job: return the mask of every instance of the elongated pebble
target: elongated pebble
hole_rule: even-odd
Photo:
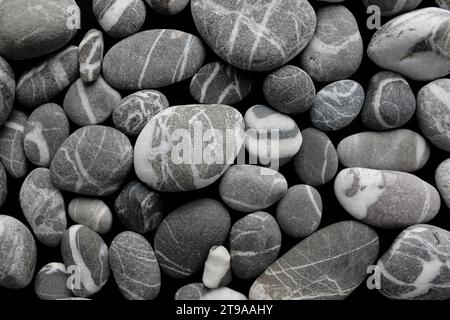
[[[228,251],[224,246],[213,246],[210,250],[208,256],[206,260],[202,278],[202,281],[205,286],[210,289],[215,289],[226,286],[231,282],[232,276],[230,263],[231,259],[230,253]]]
[[[67,285],[68,279],[68,275],[65,265],[62,263],[49,263],[42,267],[37,274],[34,283],[34,290],[37,296],[42,300],[54,300],[73,297],[73,294],[69,289]]]
[[[14,102],[16,89],[15,76],[13,71],[7,61],[0,56],[0,125],[3,125],[7,120],[12,110]]]
[[[450,208],[450,159],[447,159],[440,164],[436,170],[435,175],[435,179],[436,185],[442,198],[444,201],[447,207]]]
[[[79,46],[79,53],[80,75],[82,81],[87,83],[92,82],[98,79],[100,75],[104,53],[104,40],[102,32],[95,29],[90,29],[86,34],[81,42]]]
[[[5,202],[7,198],[8,192],[8,181],[6,171],[4,167],[0,161],[0,207],[2,207]]]
[[[78,224],[83,225],[100,234],[105,234],[109,232],[112,226],[113,218],[112,213],[108,206],[102,200],[98,199],[77,197],[71,200],[68,207],[68,213],[71,219]]]

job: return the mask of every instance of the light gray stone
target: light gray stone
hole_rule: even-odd
[[[450,208],[450,159],[447,159],[440,164],[436,170],[435,176],[435,180],[437,188],[439,191],[441,196],[445,203],[448,208]]]
[[[80,76],[83,82],[88,83],[97,80],[100,76],[104,52],[104,40],[102,32],[95,29],[90,29],[86,34],[82,40],[79,46],[79,54]]]
[[[65,265],[62,263],[48,263],[40,269],[35,278],[34,283],[34,290],[37,296],[42,300],[56,300],[60,299],[71,298],[73,295],[67,286],[67,282],[69,274],[66,269]]]
[[[105,234],[109,232],[112,226],[113,217],[111,211],[107,205],[101,200],[97,199],[87,198],[78,197],[71,200],[68,207],[68,213],[71,219],[78,224],[83,225],[100,234]]]
[[[0,57],[0,126],[4,124],[7,120],[12,110],[14,103],[16,86],[14,73],[7,61]]]
[[[227,285],[231,282],[232,278],[231,267],[230,263],[231,259],[230,253],[228,251],[224,246],[213,246],[209,251],[208,257],[205,262],[205,265],[202,277],[202,281],[204,285],[208,288],[212,289],[216,289]]]

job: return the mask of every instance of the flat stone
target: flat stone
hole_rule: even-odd
[[[407,12],[416,9],[423,0],[410,0],[406,1],[402,0],[363,0],[363,3],[368,7],[374,5],[379,7],[380,11],[383,16],[392,16]]]
[[[213,246],[209,251],[209,253],[205,263],[202,279],[203,284],[208,288],[212,289],[216,289],[227,285],[231,282],[232,278],[231,268],[230,264],[231,258],[230,254],[227,249],[223,246]]]
[[[77,197],[71,200],[68,207],[68,213],[71,219],[78,224],[83,225],[100,234],[106,234],[111,230],[113,218],[112,213],[108,206],[101,200],[97,199]]]
[[[211,291],[209,289],[205,287],[203,283],[193,283],[184,286],[177,290],[176,294],[175,295],[175,300],[200,300],[202,296],[204,296],[207,292]]]
[[[4,124],[7,120],[13,108],[14,103],[16,86],[14,73],[7,61],[0,57],[0,126]]]
[[[80,76],[83,82],[88,83],[92,82],[96,80],[100,77],[104,53],[104,40],[102,32],[95,29],[90,29],[86,34],[82,40],[79,46],[79,54]]]
[[[3,165],[0,162],[0,206],[1,208],[4,204],[7,198],[8,192],[8,187],[7,176],[6,171]]]
[[[61,263],[49,263],[42,267],[38,272],[34,281],[34,290],[37,296],[42,300],[56,300],[60,299],[69,298],[73,296],[72,292],[68,289],[67,285],[68,275],[65,265]]]
[[[435,180],[437,188],[439,191],[441,196],[445,203],[448,208],[450,208],[450,159],[447,159],[440,164],[436,170],[435,176]]]
[[[186,8],[189,3],[189,0],[169,0],[171,1],[163,0],[145,0],[147,3],[153,10],[162,15],[174,15],[178,14]]]

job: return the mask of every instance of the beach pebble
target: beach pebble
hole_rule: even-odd
[[[389,229],[401,229],[416,224],[428,222],[435,217],[439,210],[441,202],[438,191],[431,185],[412,174],[396,171],[388,171],[359,168],[349,168],[341,171],[336,178],[334,188],[337,199],[344,209],[355,218],[371,226]]]
[[[160,191],[168,192],[187,191],[199,189],[206,187],[217,181],[233,162],[244,141],[244,121],[239,111],[231,107],[223,105],[189,105],[172,107],[162,111],[151,119],[139,136],[135,144],[134,167],[138,178],[151,188]],[[194,142],[199,136],[203,137],[202,141]]]
[[[65,265],[61,263],[49,263],[42,267],[38,272],[34,281],[34,290],[37,296],[42,300],[54,300],[66,298],[69,298],[73,296],[72,292],[69,290],[67,285],[68,275]]]
[[[109,195],[118,190],[132,168],[133,149],[128,138],[118,130],[109,127],[99,126],[88,126],[77,130],[64,142],[57,152],[51,164],[50,168],[52,181],[57,188],[64,191],[72,192],[84,195],[97,196],[104,196]]]
[[[363,3],[368,7],[374,5],[379,7],[382,16],[392,16],[396,15],[416,9],[423,0],[406,0],[408,1],[402,0],[363,0]]]
[[[231,257],[227,249],[223,246],[213,246],[210,250],[206,261],[203,273],[202,280],[203,283],[207,288],[214,289],[228,285],[231,281],[232,274],[230,265]]]
[[[83,225],[100,234],[105,234],[109,232],[112,226],[113,217],[111,211],[107,205],[101,200],[97,199],[87,198],[78,197],[71,200],[68,207],[68,213],[71,219],[78,224]]]
[[[128,300],[153,300],[159,293],[161,285],[161,278],[160,269],[152,247],[144,237],[136,233],[127,231],[121,233],[115,237],[110,246],[109,251],[109,263],[115,280],[123,296]]]
[[[190,85],[190,93],[195,100],[203,104],[225,104],[230,105],[238,103],[248,95],[252,87],[251,78],[249,74],[230,65],[219,62],[212,62],[202,67],[192,79]]]
[[[65,231],[61,247],[61,251],[64,263],[67,269],[75,267],[77,280],[70,287],[75,296],[84,297],[88,297],[100,291],[107,281],[109,277],[110,273],[108,258],[108,248],[104,241],[97,233],[86,227],[81,225],[74,225]]]
[[[441,8],[448,10],[450,10],[450,0],[435,0],[435,3]]]
[[[318,228],[321,222],[323,205],[321,196],[315,188],[308,185],[296,185],[289,188],[285,196],[279,202],[276,209],[276,218],[281,230],[289,236],[295,238],[304,238],[315,232]]]
[[[246,296],[241,293],[226,287],[215,289],[209,291],[200,298],[200,300],[214,300],[231,301],[248,300]]]
[[[8,192],[8,187],[7,176],[6,171],[4,167],[0,161],[0,207],[2,207],[5,202],[7,198]]]
[[[48,103],[37,108],[33,111],[27,120],[25,128],[24,141],[23,140],[25,154],[29,161],[40,167],[49,167],[52,160],[61,144],[66,140],[70,133],[70,127],[68,118],[61,107],[53,103]]]
[[[137,181],[131,181],[123,189],[115,201],[115,211],[119,219],[126,228],[138,233],[143,234],[153,231],[159,226],[163,219],[163,205],[161,196],[156,192],[152,191],[143,184]]]
[[[15,60],[23,60],[45,55],[61,48],[70,41],[81,27],[80,22],[80,9],[74,0],[4,0],[1,1],[0,32],[0,55],[8,59]]]
[[[107,53],[103,62],[103,74],[107,82],[116,89],[129,90],[154,89],[167,86],[187,79],[193,76],[200,68],[203,64],[205,57],[205,50],[201,41],[195,36],[182,31],[166,29],[156,29],[139,33],[125,39],[113,46]]]
[[[317,17],[317,27],[314,36],[311,41],[300,56],[300,67],[306,71],[314,81],[323,82],[327,82],[345,79],[353,75],[361,65],[364,49],[362,40],[355,17],[345,6],[338,5],[324,7],[318,10]]]
[[[37,251],[35,242],[32,234],[27,227],[18,220],[12,217],[5,215],[0,215],[0,287],[12,289],[21,289],[27,287],[32,280],[36,263]]]
[[[158,91],[154,90],[144,90],[132,94],[124,98],[113,110],[112,116],[115,127],[130,136],[138,136],[150,119],[161,111],[169,107],[169,103],[165,95]]]
[[[187,285],[186,285],[177,290],[176,294],[175,295],[175,300],[200,300],[202,296],[203,296],[210,291],[209,289],[205,287],[203,283],[192,283]]]
[[[165,274],[173,278],[184,278],[190,276],[202,268],[207,257],[209,251],[212,246],[223,244],[227,237],[230,227],[230,217],[228,212],[224,206],[218,201],[211,199],[198,199],[183,205],[170,213],[163,221],[157,230],[155,235],[154,242],[155,253],[161,268]]]
[[[281,244],[281,231],[274,217],[265,212],[256,212],[246,216],[235,223],[231,229],[230,234],[230,242],[231,266],[234,274],[241,279],[253,279],[257,277],[272,263],[277,259]]]
[[[338,158],[336,150],[331,141],[326,134],[314,128],[309,128],[302,131],[303,143],[299,152],[295,157],[293,161],[295,171],[303,183],[313,186],[320,186],[326,184],[336,175],[338,168]]]
[[[175,15],[179,13],[185,9],[189,3],[189,0],[145,0],[150,7],[155,11],[160,14],[165,15]]]
[[[238,3],[234,1],[200,0],[191,0],[192,13],[197,29],[207,44],[225,61],[241,69],[253,71],[269,71],[280,67],[300,53],[310,41],[314,33],[316,22],[316,17],[313,7],[305,0],[279,1],[265,1],[261,2],[247,1]]]
[[[81,42],[79,46],[79,54],[80,76],[83,82],[88,83],[92,82],[96,80],[100,77],[101,70],[104,52],[104,40],[102,32],[95,29],[90,29],[86,34]]]
[[[7,120],[12,110],[14,103],[16,86],[14,73],[7,61],[0,57],[0,126],[4,124]]]
[[[224,203],[233,209],[242,212],[252,212],[265,209],[271,206],[280,200],[285,194],[288,188],[287,181],[283,175],[272,169],[251,165],[234,165],[227,170],[220,182],[219,187],[219,194]]]
[[[447,159],[440,164],[436,170],[435,177],[436,185],[439,191],[441,196],[445,203],[448,208],[450,208],[450,159]]]
[[[430,147],[425,139],[418,134],[410,130],[404,129],[398,129],[393,131],[381,132],[365,132],[352,135],[342,140],[339,144],[337,150],[340,163],[346,167],[359,167],[384,170],[394,170],[408,172],[413,172],[422,168],[427,162],[430,156]]]
[[[64,199],[61,193],[51,182],[49,169],[45,168],[37,168],[30,173],[24,181],[21,187],[19,196],[20,206],[37,239],[43,244],[50,247],[56,247],[60,245],[62,240],[63,235],[67,227],[67,220]]]
[[[450,48],[447,43],[447,31],[450,20],[450,12],[443,9],[430,7],[409,12],[391,20],[382,26],[374,35],[369,45],[367,50],[369,58],[381,68],[399,73],[415,80],[422,81],[428,81],[446,76],[450,71]]]

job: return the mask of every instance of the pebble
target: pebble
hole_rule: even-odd
[[[450,232],[441,228],[429,225],[416,225],[405,230],[399,235],[385,255],[381,257],[377,264],[380,275],[380,292],[385,296],[392,299],[413,300],[446,300],[450,298],[450,278],[449,274],[450,264]]]
[[[170,277],[179,279],[190,276],[202,268],[207,257],[209,251],[212,246],[224,243],[227,238],[230,227],[230,217],[228,212],[224,206],[218,201],[211,199],[199,199],[188,203],[172,211],[163,221],[156,232],[154,240],[154,246],[157,259],[163,272]]]
[[[47,103],[35,109],[28,118],[26,123],[23,143],[25,154],[28,160],[37,166],[42,167],[49,167],[51,162],[62,143],[66,140],[70,133],[70,128],[69,121],[64,111],[59,105],[52,103]]]
[[[109,262],[115,280],[123,296],[128,300],[152,300],[158,296],[161,285],[161,278],[160,269],[153,250],[149,242],[142,236],[133,232],[126,231],[121,233],[115,237],[110,246],[109,251]]]
[[[88,297],[100,291],[107,281],[110,273],[108,258],[108,247],[99,235],[87,227],[80,225],[73,225],[65,232],[61,247],[61,251],[64,263],[67,269],[75,267],[75,275],[78,280],[71,284],[71,289],[75,296],[82,297]]]
[[[436,170],[435,176],[435,180],[437,188],[439,191],[441,196],[445,203],[448,208],[450,208],[450,159],[447,159],[440,164]]]
[[[8,191],[8,187],[7,176],[6,171],[3,165],[0,162],[0,208],[3,206],[7,199]]]
[[[135,147],[134,162],[135,171],[139,179],[154,190],[169,192],[186,191],[199,189],[209,186],[220,178],[234,160],[244,141],[244,121],[239,111],[231,107],[223,105],[189,105],[172,107],[162,111],[150,120],[137,139]],[[192,142],[199,138],[199,134],[202,138],[199,144]]]
[[[42,63],[21,75],[18,81],[16,91],[16,99],[19,104],[27,108],[33,109],[53,99],[79,77],[79,66],[78,47],[70,46],[57,54],[50,57]]]
[[[90,29],[86,34],[81,42],[79,46],[79,54],[80,76],[83,82],[88,83],[96,81],[100,76],[104,53],[104,40],[102,32],[95,29]]]
[[[65,265],[61,263],[49,263],[42,267],[38,272],[34,281],[34,290],[37,296],[42,300],[55,300],[67,298],[71,298],[73,293],[69,290],[67,285],[68,275]]]
[[[238,68],[251,71],[268,71],[276,69],[285,64],[300,53],[306,46],[313,36],[316,24],[316,17],[313,7],[305,0],[279,1],[273,0],[261,2],[247,1],[239,3],[231,1],[223,2],[215,0],[208,1],[204,0],[191,0],[191,6],[193,18],[199,32],[205,41],[222,59]]]
[[[0,126],[4,124],[7,120],[13,108],[14,103],[16,86],[14,73],[7,61],[0,57]]]
[[[223,202],[236,211],[245,212],[252,212],[265,209],[271,206],[280,200],[286,194],[288,187],[288,183],[283,175],[272,169],[251,165],[234,165],[228,169],[221,180],[219,186],[219,193]]]
[[[391,20],[385,24],[376,32],[371,41],[367,50],[369,58],[382,69],[390,70],[401,74],[414,80],[423,81],[429,81],[446,76],[450,71],[450,49],[447,45],[447,31],[450,20],[450,12],[443,9],[430,7],[409,12]]]
[[[299,152],[294,158],[293,163],[295,171],[303,183],[313,186],[320,186],[326,184],[336,175],[338,168],[338,158],[336,150],[333,144],[326,134],[314,128],[309,128],[302,131],[302,135],[304,140],[303,144]]]
[[[246,296],[234,290],[230,289],[226,287],[222,287],[224,288],[220,288],[212,290],[208,292],[199,299],[202,300],[220,300],[225,301],[244,300],[248,300]]]
[[[62,240],[63,235],[67,227],[67,220],[64,199],[61,193],[51,182],[49,169],[45,168],[37,168],[30,173],[24,181],[21,187],[19,196],[20,206],[26,219],[30,225],[37,239],[46,246],[51,247],[56,247],[60,245]]]
[[[220,62],[212,62],[202,67],[192,79],[190,85],[190,92],[193,98],[198,102],[204,104],[225,104],[230,105],[235,104],[243,100],[251,91],[252,84],[250,75],[246,72]]]
[[[341,80],[328,85],[318,92],[314,100],[313,106],[310,110],[310,115],[311,123],[317,128],[323,131],[338,131],[348,126],[357,118],[363,107],[365,96],[363,87],[355,81],[351,80]]]
[[[375,231],[371,228],[355,221],[343,221],[326,227],[318,231],[299,243],[270,266],[251,286],[249,296],[251,300],[280,300],[293,299],[297,300],[328,299],[341,300],[346,298],[366,279],[368,267],[376,261],[379,249],[379,240]]]
[[[348,9],[341,5],[325,6],[317,11],[317,27],[313,38],[304,51],[300,54],[300,67],[306,71],[314,81],[323,82],[327,82],[345,79],[353,75],[359,68],[362,61],[364,48],[361,36],[356,19]]]
[[[115,201],[115,211],[119,219],[126,228],[135,232],[142,234],[148,233],[155,230],[159,226],[163,219],[163,204],[161,196],[156,192],[152,191],[143,184],[137,181],[130,181],[124,188]]]
[[[231,282],[232,276],[230,263],[231,257],[227,249],[223,246],[213,246],[210,250],[206,261],[202,278],[202,281],[206,288],[215,289],[228,285]]]
[[[431,185],[412,174],[396,171],[388,171],[359,168],[350,168],[340,172],[335,181],[334,188],[337,199],[344,209],[355,218],[371,226],[389,229],[401,229],[416,224],[428,222],[436,216],[440,208],[441,203],[438,191]]]
[[[65,97],[63,104],[64,110],[71,121],[80,126],[93,125],[102,123],[110,117],[115,107],[121,102],[121,94],[111,87],[101,77],[93,83],[91,84],[85,84],[80,77],[69,89]]]
[[[189,0],[168,0],[170,1],[164,0],[146,0],[147,3],[153,10],[162,15],[176,15],[178,14],[186,8],[189,3]]]
[[[200,300],[202,296],[203,296],[210,291],[209,289],[205,287],[203,283],[193,283],[184,286],[177,290],[176,294],[175,295],[175,300]]]
[[[51,164],[50,168],[52,181],[57,188],[64,191],[72,192],[84,195],[97,196],[104,196],[112,194],[118,190],[132,168],[133,150],[130,142],[126,136],[119,131],[110,127],[98,126],[88,126],[77,130],[64,142],[57,152]]]
[[[92,0],[92,10],[97,21],[105,32],[110,36],[114,38],[123,38],[134,34],[140,30],[144,23],[146,18],[146,8],[142,0]]]
[[[276,218],[281,230],[289,236],[295,238],[304,238],[315,232],[319,227],[322,217],[322,210],[323,208],[322,199],[319,193],[315,188],[308,185],[296,185],[289,188],[285,196],[279,202],[276,209]]]
[[[382,16],[392,16],[407,12],[416,9],[423,0],[406,0],[408,1],[402,0],[363,0],[363,3],[368,7],[374,5],[379,6],[380,10]]]
[[[435,0],[435,2],[439,7],[443,9],[450,10],[450,1],[448,0]]]
[[[100,234],[106,234],[111,230],[113,218],[112,213],[108,206],[101,200],[97,199],[77,197],[71,200],[68,207],[68,213],[71,219],[78,224],[83,225]]]
[[[416,110],[416,99],[414,94],[406,79],[398,74],[390,72],[380,72],[371,78],[368,89],[362,112],[362,122],[368,128],[374,130],[387,130],[401,127],[407,123],[414,115]]]
[[[80,9],[74,0],[8,0],[2,1],[2,14],[0,18],[0,55],[8,59],[15,60],[23,60],[42,56],[58,50],[68,43],[76,34],[80,27]]]
[[[165,95],[158,91],[154,90],[144,90],[132,94],[124,98],[113,110],[112,116],[115,127],[130,136],[138,136],[145,126],[150,120],[153,117],[161,111],[169,107],[169,103]]]
[[[419,170],[425,166],[430,156],[430,147],[425,139],[418,134],[410,130],[404,129],[398,129],[385,132],[366,132],[355,134],[344,139],[339,144],[337,150],[340,163],[346,167],[359,167],[384,170],[392,170],[408,172],[413,172]]]
[[[178,30],[162,29],[156,29],[138,33],[119,42],[108,51],[103,62],[103,72],[105,79],[110,85],[119,90],[130,90],[153,89],[164,87],[190,78],[198,71],[203,64],[205,57],[205,49],[200,39],[193,35]]]
[[[35,242],[32,234],[27,227],[18,220],[12,217],[5,215],[0,215],[0,241],[1,245],[0,250],[0,287],[12,289],[21,289],[27,287],[32,280],[34,273],[36,263],[37,251]]]
[[[234,274],[239,278],[248,280],[256,278],[272,263],[277,259],[280,250],[282,237],[280,229],[274,217],[265,212],[256,212],[246,216],[235,223],[231,229],[230,234],[230,242],[231,266]]]
[[[27,118],[26,114],[18,110],[13,110],[7,121],[0,129],[0,160],[8,174],[17,179],[23,178],[27,173],[27,169],[28,167],[24,150],[23,139]]]

